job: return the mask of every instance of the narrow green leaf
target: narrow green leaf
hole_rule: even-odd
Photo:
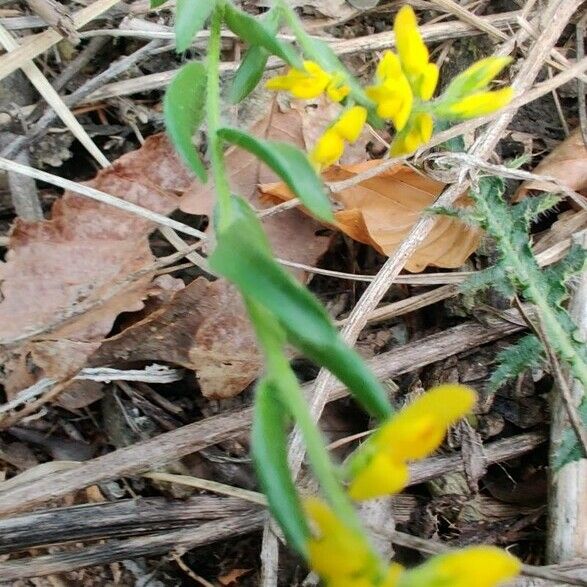
[[[231,3],[227,3],[224,15],[226,25],[240,38],[252,46],[260,46],[270,53],[276,55],[291,66],[298,68],[302,68],[302,60],[291,44],[280,41],[275,34],[266,26],[257,19],[234,7]]]
[[[164,99],[164,112],[167,131],[175,147],[182,157],[202,182],[206,182],[207,174],[204,166],[192,141],[192,137],[201,124],[205,114],[204,108],[206,85],[206,70],[200,62],[190,62],[182,67],[173,79],[167,90]]]
[[[265,49],[259,46],[254,46],[249,48],[244,56],[238,69],[233,78],[229,93],[229,99],[231,103],[238,104],[250,94],[256,87],[262,78],[269,55]]]
[[[330,202],[320,179],[304,153],[292,145],[285,143],[264,140],[237,129],[229,128],[218,129],[218,135],[225,140],[250,152],[267,164],[273,171],[279,175],[290,189],[317,218],[327,222],[334,221]]]
[[[176,46],[177,52],[183,52],[189,47],[194,37],[205,25],[206,21],[210,16],[216,4],[215,0],[177,0],[175,28]]]
[[[166,0],[150,0],[150,7],[151,9],[156,8],[166,3],[168,1]]]
[[[257,86],[263,75],[267,61],[269,56],[269,52],[261,46],[251,46],[245,54],[237,71],[233,77],[231,87],[229,91],[229,99],[233,104],[237,104],[247,97]],[[264,25],[270,33],[276,34],[279,28],[280,14],[280,10],[274,7],[265,14],[263,20]]]
[[[303,556],[306,552],[306,544],[310,533],[298,495],[288,466],[287,455],[287,422],[284,409],[278,398],[278,391],[270,380],[264,379],[257,384],[251,440],[252,456],[261,486],[268,500],[271,512],[283,530],[289,543]]]
[[[257,231],[250,225],[259,221],[253,216],[248,218],[241,216],[219,235],[217,247],[209,260],[211,268],[236,284],[244,295],[258,302],[265,307],[275,316],[286,333],[289,341],[317,363],[329,369],[351,392],[370,414],[380,419],[386,419],[393,410],[383,389],[373,374],[355,352],[343,342],[325,310],[315,297],[274,261],[275,260],[246,236]]]

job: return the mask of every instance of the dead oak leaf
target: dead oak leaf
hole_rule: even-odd
[[[566,140],[561,143],[548,155],[540,162],[534,170],[535,174],[551,177],[558,180],[563,184],[587,197],[587,149],[580,129],[576,129]],[[530,190],[545,191],[552,191],[552,185],[538,180],[524,182],[517,192],[515,197],[516,201],[525,196]]]
[[[223,279],[211,283],[201,276],[178,292],[165,304],[142,321],[131,326],[118,335],[106,340],[90,359],[89,364],[95,366],[153,360],[170,362],[196,371],[202,393],[208,398],[227,398],[238,394],[258,377],[262,369],[263,361],[257,347],[254,332],[247,317],[241,297],[237,290]]]
[[[313,265],[327,250],[330,238],[317,235],[321,225],[298,210],[293,209],[264,218],[262,222],[275,254],[279,258],[308,265]],[[259,209],[266,207],[259,197],[257,185],[277,181],[278,177],[256,157],[240,148],[230,147],[225,153],[225,161],[232,192],[248,200],[254,208]],[[281,111],[276,100],[272,101],[269,113],[255,123],[248,129],[251,134],[269,140],[287,142],[305,150],[306,146],[303,125],[304,112],[296,107]],[[213,188],[210,184],[205,186],[196,180],[185,193],[179,204],[181,210],[192,214],[211,215],[215,199]],[[306,275],[298,270],[295,274],[302,280]]]
[[[92,349],[111,329],[115,319],[120,313],[140,310],[150,287],[151,275],[136,281],[117,295],[108,295],[114,285],[138,269],[150,264],[154,259],[149,246],[148,235],[154,228],[153,223],[140,217],[67,191],[53,206],[50,219],[37,222],[27,222],[17,219],[12,228],[6,262],[0,264],[0,343],[8,344],[29,335],[35,335],[36,350],[39,356],[51,356],[53,365],[59,365],[60,373],[52,373],[30,365],[28,371],[36,379],[41,376],[51,377],[75,371],[81,363],[79,349]],[[163,134],[149,138],[142,148],[122,157],[85,184],[162,214],[169,214],[177,207],[178,193],[188,186],[192,179]],[[7,391],[16,391],[23,380],[23,374],[8,372]],[[76,313],[76,308],[90,300],[103,301],[87,312]],[[22,357],[30,356],[31,347],[26,344],[15,352]],[[42,340],[53,346],[52,352],[41,352]],[[71,354],[71,344],[77,349]]]
[[[406,166],[398,165],[373,178],[361,182],[340,192],[333,193],[331,198],[338,209],[335,213],[335,226],[355,240],[371,245],[380,252],[388,256],[393,254],[422,215],[433,203],[444,187],[441,183],[420,174]],[[421,271],[430,265],[445,268],[458,268],[478,247],[480,231],[469,227],[454,219],[440,216],[436,219],[433,229],[424,242],[412,255],[406,263],[406,269],[413,272]],[[342,165],[332,167],[324,173],[324,181],[335,182],[346,180],[380,163],[376,160],[350,166]],[[283,183],[260,186],[262,194],[274,201],[285,201],[293,196]]]

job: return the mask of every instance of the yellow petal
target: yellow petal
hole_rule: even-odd
[[[362,534],[354,532],[345,526],[336,516],[326,503],[316,498],[310,498],[304,502],[305,510],[315,527],[316,536],[308,541],[308,551],[309,561],[313,569],[326,580],[328,584],[355,586],[350,580],[357,579],[357,585],[366,585],[370,587],[372,583],[363,583],[359,581],[375,575],[380,567],[379,559],[371,550],[369,545]]]
[[[513,90],[510,86],[499,90],[477,93],[465,97],[448,107],[448,112],[452,115],[459,118],[471,118],[490,114],[506,106],[513,99]]]
[[[387,449],[395,458],[408,460],[422,458],[430,454],[439,447],[449,427],[470,412],[476,400],[476,394],[471,388],[456,384],[447,384],[436,387],[425,393],[403,409],[387,423],[383,425],[373,440],[382,450]]]
[[[344,139],[332,128],[330,128],[319,138],[313,150],[310,154],[310,159],[321,169],[330,166],[340,159],[344,151]]]
[[[388,569],[384,579],[380,586],[381,587],[396,587],[400,578],[403,573],[405,569],[401,565],[397,563],[392,563]]]
[[[519,560],[505,551],[491,546],[479,546],[466,548],[436,557],[429,562],[437,577],[437,583],[432,583],[431,587],[435,585],[451,585],[451,587],[469,587],[473,585],[477,587],[493,587],[519,574],[521,567]]]
[[[395,494],[402,490],[407,484],[409,477],[409,473],[408,468],[404,462],[397,462],[390,458],[388,454],[383,450],[375,453],[371,459],[359,470],[355,474],[351,482],[349,489],[349,494],[352,499],[357,500],[366,500],[385,495]]]
[[[382,82],[391,79],[391,80],[396,78],[403,74],[398,56],[390,50],[386,50],[383,54],[378,64],[376,71],[376,78]]]
[[[326,89],[328,95],[331,100],[335,102],[339,102],[343,100],[350,92],[350,87],[344,83],[344,79],[342,75],[338,74],[334,74]]]
[[[345,140],[352,143],[358,139],[366,122],[367,116],[367,111],[364,107],[358,106],[353,106],[345,111],[334,124],[332,128]]]
[[[396,38],[396,43],[401,63],[405,72],[411,75],[417,75],[422,73],[428,64],[429,55],[428,50],[422,39],[418,29],[417,20],[416,16],[410,5],[404,5],[397,14],[394,24],[394,31]]]
[[[431,99],[436,89],[439,77],[439,69],[435,63],[429,63],[424,70],[420,78],[419,89],[419,94],[420,98],[426,101]]]
[[[270,79],[265,83],[265,87],[270,90],[275,91],[285,91],[290,89],[291,85],[291,78],[286,75],[284,76],[276,76]]]

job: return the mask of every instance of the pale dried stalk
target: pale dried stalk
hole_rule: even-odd
[[[8,75],[18,69],[42,53],[61,40],[63,35],[53,29],[49,29],[38,35],[31,36],[9,55],[7,54],[0,57],[0,80],[5,78]],[[121,0],[95,0],[86,7],[80,10],[73,15],[73,26],[76,30],[82,27],[105,12]]]
[[[554,389],[551,396],[551,444],[550,455],[551,469],[549,503],[549,530],[547,542],[547,560],[552,563],[564,562],[587,557],[587,473],[587,457],[570,463],[557,470],[554,465],[556,455],[569,428],[569,421],[564,399],[559,389]],[[577,289],[573,294],[570,309],[571,313],[584,337],[587,336],[587,273],[584,273]],[[586,392],[578,382],[569,378],[571,382],[569,386],[571,397],[566,399],[576,407],[584,397]],[[587,234],[584,230],[578,240],[582,246],[587,247]]]
[[[100,165],[104,167],[108,166],[109,162],[65,104],[57,92],[34,63],[30,61],[24,61],[20,66],[23,72],[64,123]],[[0,43],[8,52],[5,57],[12,57],[18,50],[20,46],[6,29],[0,24]]]
[[[169,218],[163,215],[126,201],[91,187],[80,184],[43,171],[11,161],[0,156],[0,169],[19,173],[51,184],[112,206],[147,219],[160,226],[165,226],[185,234],[202,239],[207,237],[204,233],[185,224]]]
[[[368,317],[375,309],[408,259],[429,234],[435,223],[435,217],[426,215],[419,220],[395,252],[386,262],[375,279],[369,286],[351,313],[346,324],[341,333],[347,343],[353,345],[367,322]],[[519,94],[529,90],[554,46],[564,28],[583,0],[551,0],[545,10],[545,22],[549,23],[540,39],[533,44],[512,85]],[[500,114],[472,147],[471,154],[485,159],[490,156],[516,113],[513,109]],[[310,406],[313,418],[319,420],[328,398],[330,388],[336,380],[327,370],[322,368],[316,380]],[[295,429],[288,456],[294,477],[299,473],[305,452],[304,442],[298,429]],[[441,207],[451,207],[469,185],[469,181],[460,181],[445,190],[438,199],[435,205]],[[274,574],[268,567],[269,564],[276,568],[278,563],[277,559],[270,561],[262,555],[266,567],[262,579],[262,587],[275,587],[276,583],[269,582],[269,578]],[[263,550],[275,551],[271,542],[278,539],[266,532]]]

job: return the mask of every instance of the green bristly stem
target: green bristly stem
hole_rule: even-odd
[[[217,223],[218,231],[221,232],[229,226],[232,220],[231,190],[227,178],[224,162],[222,140],[217,136],[217,131],[220,127],[220,81],[219,70],[221,43],[221,26],[223,21],[224,1],[219,0],[213,12],[211,20],[207,59],[207,76],[206,101],[208,138],[211,169],[217,196]]]
[[[513,272],[521,282],[525,283],[524,292],[525,297],[537,307],[547,338],[551,341],[557,341],[553,345],[559,354],[570,366],[574,377],[580,381],[583,387],[587,390],[587,365],[583,359],[577,352],[569,337],[573,336],[561,324],[555,312],[538,285],[540,276],[534,277],[532,267],[528,267],[521,259],[523,258],[515,249],[509,237],[507,230],[494,215],[492,208],[483,197],[475,197],[476,202],[487,222],[491,224],[491,230],[498,241],[502,253],[511,265]]]

